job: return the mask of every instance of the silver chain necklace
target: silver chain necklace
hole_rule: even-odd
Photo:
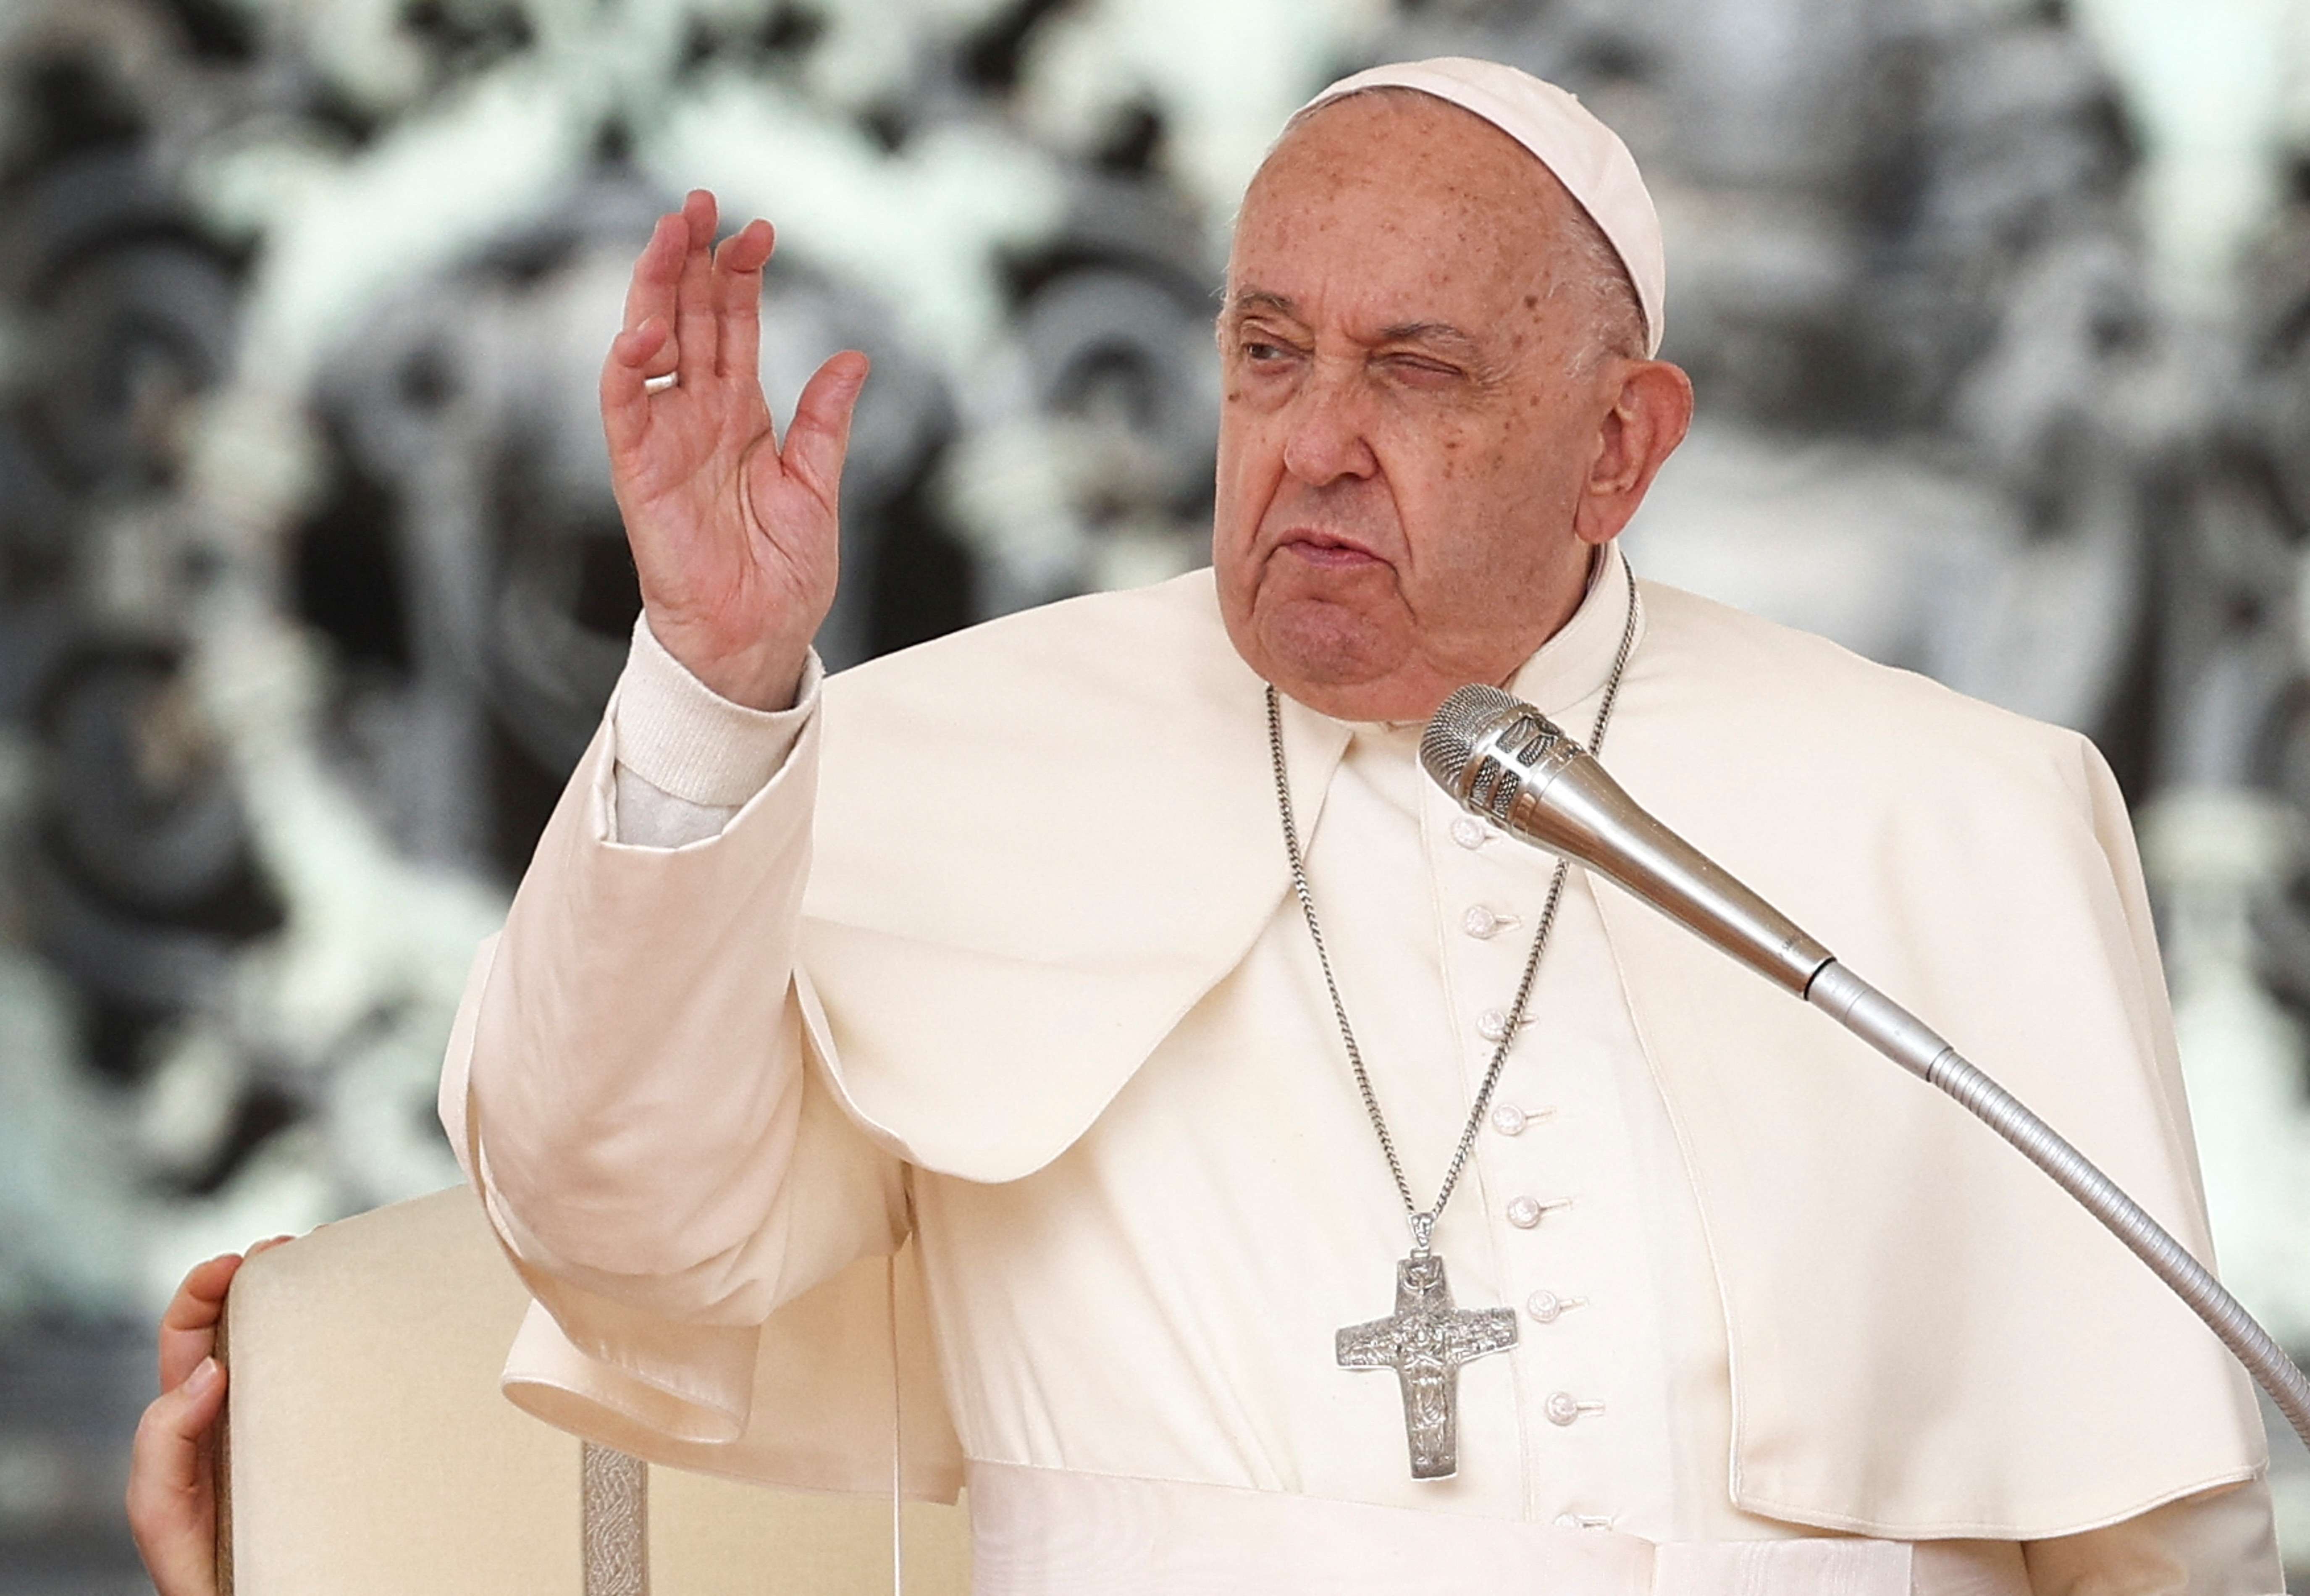
[[[1337,1337],[1337,1361],[1348,1368],[1392,1368],[1399,1375],[1414,1479],[1446,1478],[1456,1472],[1456,1375],[1459,1365],[1515,1345],[1518,1330],[1513,1308],[1457,1309],[1453,1303],[1442,1259],[1430,1251],[1434,1228],[1466,1165],[1528,1003],[1568,879],[1569,860],[1559,860],[1503,1028],[1433,1205],[1422,1211],[1415,1201],[1359,1048],[1328,956],[1300,846],[1287,776],[1279,696],[1271,683],[1265,692],[1268,733],[1283,836],[1295,891],[1312,940],[1353,1076],[1406,1214],[1412,1236],[1412,1253],[1397,1265],[1396,1311],[1391,1317],[1342,1328]],[[1639,601],[1630,571],[1628,614],[1588,743],[1591,752],[1601,750],[1638,626]]]

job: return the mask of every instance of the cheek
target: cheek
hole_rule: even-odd
[[[1281,472],[1281,435],[1270,418],[1262,415],[1230,392],[1222,406],[1219,429],[1215,486],[1215,544],[1220,548],[1247,544],[1260,522]]]
[[[1559,442],[1526,425],[1520,411],[1504,425],[1407,430],[1396,450],[1383,457],[1411,553],[1403,583],[1412,599],[1480,610],[1509,599],[1528,576],[1543,545],[1546,528],[1569,519],[1550,461],[1558,457]]]
[[[1272,490],[1260,488],[1255,463],[1260,455],[1257,421],[1231,393],[1221,407],[1217,450],[1211,552],[1220,603],[1231,630],[1246,620],[1258,583],[1251,555],[1256,531]]]
[[[1375,441],[1375,451],[1388,485],[1415,568],[1430,562],[1449,565],[1451,552],[1514,504],[1508,447],[1502,429],[1419,418],[1391,427]]]

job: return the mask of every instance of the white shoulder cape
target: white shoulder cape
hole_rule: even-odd
[[[1964,1111],[1617,889],[1596,891],[1637,1028],[1697,1192],[1725,1314],[1732,1380],[1734,1502],[1759,1515],[1887,1538],[2036,1539],[2095,1526],[2254,1472],[2265,1457],[2250,1385],[2208,1331],[2115,1240]],[[1205,570],[1148,590],[1075,600],[988,624],[844,672],[825,684],[817,828],[799,974],[814,1048],[846,1109],[881,1144],[915,1165],[974,1181],[1008,1181],[1040,1168],[1080,1136],[1182,1016],[1242,958],[1286,891],[1257,680],[1231,648]],[[1648,629],[1628,668],[1608,765],[1634,797],[1775,903],[2048,1119],[2198,1253],[2210,1253],[2167,1002],[2131,828],[2111,776],[2089,742],[1675,590],[1642,583]],[[888,1479],[888,1367],[838,1344],[881,1326],[882,1264],[870,1260],[771,1320],[752,1425],[735,1451],[666,1442],[661,1461],[814,1486]],[[1340,725],[1291,705],[1285,724],[1298,802],[1308,826],[1345,743]],[[924,1444],[931,1489],[951,1480],[951,1432]]]

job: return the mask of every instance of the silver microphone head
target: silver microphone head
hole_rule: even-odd
[[[1802,994],[1830,956],[1821,945],[1634,802],[1584,747],[1533,707],[1494,688],[1472,684],[1452,692],[1431,719],[1421,738],[1420,759],[1426,772],[1462,807],[1522,839],[1585,865],[1634,894],[1792,992]]]
[[[1495,688],[1474,683],[1455,690],[1438,708],[1423,733],[1420,757],[1428,775],[1464,806],[1505,823],[1515,799],[1536,762],[1555,768],[1585,751],[1576,741],[1529,704]]]
[[[1499,690],[1480,684],[1469,684],[1453,691],[1434,714],[1423,733],[1420,750],[1420,761],[1432,780],[1457,795],[1461,776],[1473,757],[1476,742],[1495,719],[1517,707],[1517,700]]]

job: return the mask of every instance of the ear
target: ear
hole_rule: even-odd
[[[1583,542],[1599,545],[1618,535],[1635,514],[1659,470],[1684,438],[1690,424],[1694,403],[1691,381],[1681,369],[1665,361],[1615,360],[1620,375],[1618,395],[1601,420],[1596,450],[1575,513],[1575,533]]]

